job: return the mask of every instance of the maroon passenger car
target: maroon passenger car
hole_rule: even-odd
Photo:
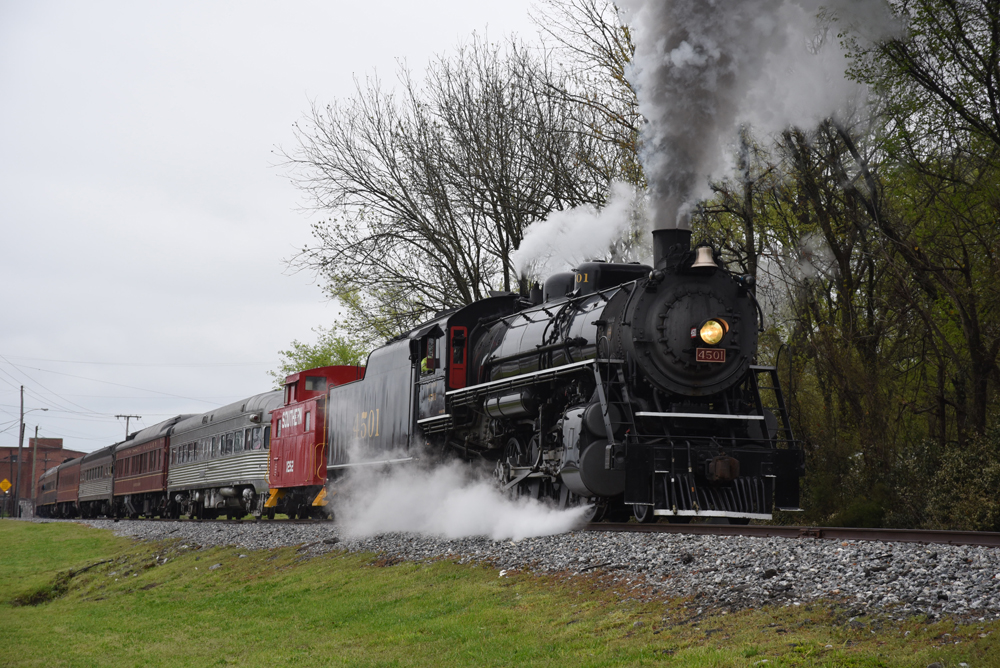
[[[36,515],[43,517],[55,517],[57,498],[57,482],[58,466],[55,466],[45,471],[38,481],[36,492]]]
[[[149,517],[165,514],[168,506],[167,486],[168,452],[171,431],[176,423],[191,416],[183,414],[137,432],[131,439],[114,447],[114,511],[117,516],[126,516],[134,519],[142,515]]]
[[[81,460],[79,458],[64,463],[57,468],[57,493],[55,515],[57,517],[73,518],[79,515],[78,497],[80,482]]]

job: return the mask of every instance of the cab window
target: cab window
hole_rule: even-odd
[[[440,361],[438,355],[438,338],[427,338],[423,345],[423,354],[421,360],[421,374],[431,374],[436,369],[440,367]]]
[[[305,382],[305,391],[322,391],[326,389],[326,377],[306,377]]]

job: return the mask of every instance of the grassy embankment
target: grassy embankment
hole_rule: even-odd
[[[477,665],[629,666],[634,665],[749,666],[925,666],[937,660],[950,667],[965,662],[971,667],[1000,665],[1000,624],[882,620],[863,618],[851,621],[847,613],[822,606],[766,609],[696,618],[684,601],[643,603],[590,578],[539,577],[521,573],[499,578],[496,570],[447,562],[386,564],[371,555],[331,554],[309,559],[292,548],[266,552],[241,552],[235,548],[181,549],[181,543],[137,543],[73,524],[35,524],[3,520],[0,529],[0,666],[184,666]]]

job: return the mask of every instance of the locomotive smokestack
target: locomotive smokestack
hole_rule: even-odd
[[[691,230],[687,229],[673,228],[675,229],[657,229],[652,232],[653,240],[653,250],[654,268],[659,269],[665,269],[677,264],[685,252],[690,249]]]

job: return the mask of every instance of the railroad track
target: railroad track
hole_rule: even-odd
[[[589,531],[649,533],[667,533],[693,535],[744,536],[761,538],[776,537],[799,539],[822,539],[838,541],[871,541],[994,547],[1000,547],[1000,532],[954,531],[934,530],[796,526],[764,525],[684,524],[655,523],[649,524],[598,522],[587,524],[582,530]],[[284,524],[322,524],[335,522],[329,519],[273,520],[255,520],[249,516],[242,519],[179,520],[156,518],[137,520],[143,522],[172,522],[177,521],[194,523],[246,524],[278,522]]]
[[[591,523],[584,528],[588,531],[639,532],[729,536],[774,537],[808,539],[823,539],[841,541],[871,541],[1000,547],[1000,532],[919,530],[913,529],[884,529],[756,525],[677,524]]]
[[[173,518],[164,518],[158,517],[135,519],[122,518],[116,519],[102,516],[94,518],[75,518],[75,521],[104,520],[110,520],[114,522],[140,522],[144,523],[153,522],[179,522],[197,524],[205,523],[232,524],[236,525],[241,524],[269,523],[276,522],[282,524],[303,524],[308,525],[313,524],[334,523],[332,519],[298,519],[294,520],[288,519],[267,520],[257,519],[249,515],[243,518],[230,520],[221,518],[205,519]]]

